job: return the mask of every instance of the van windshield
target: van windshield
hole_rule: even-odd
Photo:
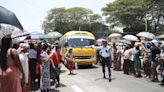
[[[68,46],[71,47],[78,47],[89,46],[94,44],[94,39],[82,38],[70,38],[68,41]]]

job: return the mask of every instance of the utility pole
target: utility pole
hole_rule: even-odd
[[[79,31],[81,31],[81,27],[79,25]]]
[[[148,21],[149,20],[145,19],[145,31],[148,32]]]

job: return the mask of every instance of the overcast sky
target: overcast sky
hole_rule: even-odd
[[[82,7],[90,9],[95,13],[97,13],[101,14],[101,8],[105,7],[106,5],[107,4],[115,0],[0,0],[0,5],[14,12],[20,21],[22,25],[25,29],[26,30],[30,32],[37,31],[43,32],[43,30],[41,30],[41,26],[42,22],[45,18],[47,15],[47,11],[51,9],[52,8],[64,7],[68,8],[73,7]]]

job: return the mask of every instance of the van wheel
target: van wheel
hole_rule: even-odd
[[[78,69],[78,65],[79,64],[75,63],[75,69]]]

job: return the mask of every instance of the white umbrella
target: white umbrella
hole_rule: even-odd
[[[59,38],[63,35],[61,33],[57,32],[48,32],[50,33],[46,34],[46,38]]]
[[[154,39],[155,37],[155,35],[149,32],[141,32],[136,35],[138,36],[150,39]]]
[[[126,35],[124,36],[123,37],[123,38],[128,40],[131,41],[139,41],[138,37],[137,37],[133,35]]]
[[[150,42],[154,43],[158,43],[160,41],[156,40],[153,40]]]
[[[113,33],[109,35],[109,38],[118,38],[122,37],[122,35],[118,33]]]
[[[163,34],[161,35],[160,35],[155,38],[160,39],[164,38],[164,34]]]
[[[106,40],[102,38],[101,38],[97,40],[96,41],[96,42],[99,46],[103,44],[101,43]]]

